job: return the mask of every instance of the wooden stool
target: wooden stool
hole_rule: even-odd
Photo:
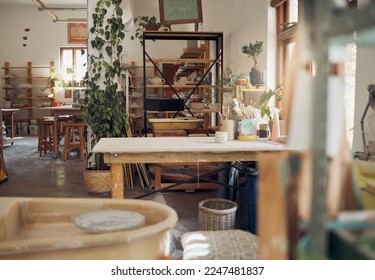
[[[80,158],[81,160],[85,160],[86,152],[86,145],[84,135],[84,129],[87,125],[86,122],[62,122],[62,126],[64,130],[64,137],[65,135],[64,144],[63,159],[64,161],[68,159],[69,157],[70,150],[78,148],[80,151]],[[77,141],[75,133],[77,133],[79,138]]]
[[[41,156],[43,152],[45,155],[47,151],[52,151],[53,153],[53,142],[54,140],[52,136],[54,135],[55,123],[53,117],[49,117],[41,120],[40,119],[39,126],[39,133],[38,146],[39,156]]]

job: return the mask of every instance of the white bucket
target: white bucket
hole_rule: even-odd
[[[34,135],[32,136],[38,135],[39,129],[39,125],[35,124],[30,124],[29,127],[30,135]]]

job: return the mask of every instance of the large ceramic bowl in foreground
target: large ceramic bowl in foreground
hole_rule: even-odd
[[[166,205],[154,202],[134,199],[80,198],[0,198],[0,259],[14,260],[19,259],[42,259],[67,260],[80,259],[84,260],[95,259],[103,260],[110,259],[162,259],[170,254],[170,236],[169,231],[177,224],[177,214],[173,209]],[[141,227],[132,229],[99,233],[87,233],[73,222],[75,218],[85,213],[111,209],[116,210],[124,210],[139,213],[145,217],[145,222]]]

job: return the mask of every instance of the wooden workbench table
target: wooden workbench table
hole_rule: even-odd
[[[104,153],[104,161],[111,164],[112,188],[112,198],[124,198],[123,163],[163,163],[204,162],[259,161],[258,194],[257,227],[260,238],[260,246],[259,259],[287,259],[287,230],[285,196],[281,183],[279,162],[284,153],[288,151],[287,147],[278,143],[254,141],[247,142],[237,141],[231,141],[224,143],[215,143],[214,137],[138,137],[134,138],[102,138],[93,149],[94,152]]]

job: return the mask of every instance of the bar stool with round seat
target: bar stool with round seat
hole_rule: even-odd
[[[74,149],[79,149],[80,153],[80,158],[81,160],[85,160],[86,152],[86,144],[84,136],[84,130],[87,124],[86,122],[62,122],[62,126],[64,131],[64,142],[63,159],[64,161],[68,159],[69,159],[70,151]],[[77,138],[78,135],[78,140]]]
[[[38,142],[38,146],[39,156],[42,156],[42,154],[46,154],[49,151],[53,152],[53,147],[55,139],[53,139],[54,132],[55,128],[55,122],[53,117],[45,117],[39,121],[39,134],[38,132],[39,137]]]

